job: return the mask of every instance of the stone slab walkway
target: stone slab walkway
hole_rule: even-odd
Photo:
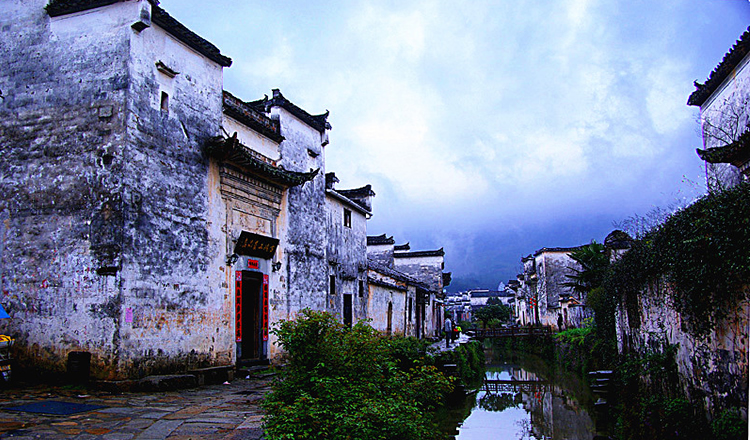
[[[37,386],[19,389],[10,388],[0,391],[0,438],[26,439],[147,440],[206,440],[210,439],[257,440],[263,437],[262,422],[263,412],[259,404],[269,390],[272,377],[237,379],[228,384],[206,386],[187,390],[153,393],[133,393],[113,394],[81,388]],[[49,400],[101,405],[107,408],[65,416],[11,411],[4,408]]]
[[[430,346],[437,352],[449,351],[453,350],[460,345],[468,342],[471,340],[469,336],[464,333],[460,333],[458,339],[449,343],[446,348],[446,343],[444,339],[435,343]]]

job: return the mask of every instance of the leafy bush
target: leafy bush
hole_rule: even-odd
[[[486,329],[490,320],[496,320],[507,323],[512,315],[512,310],[509,306],[500,304],[502,305],[485,305],[474,312],[474,319],[481,321]]]
[[[559,341],[579,346],[583,345],[587,337],[593,333],[593,327],[583,327],[581,328],[574,328],[568,329],[562,332],[557,333],[554,338]]]
[[[274,331],[280,345],[286,353],[287,365],[264,402],[266,436],[270,439],[426,439],[435,437],[437,432],[427,413],[441,403],[442,397],[453,389],[451,381],[441,373],[424,356],[425,345],[413,339],[398,340],[383,336],[362,321],[349,328],[341,324],[330,313],[305,310],[295,320],[282,322]]]
[[[716,440],[744,440],[748,438],[748,426],[747,422],[743,421],[737,409],[730,409],[722,411],[713,421],[711,425],[712,431]]]
[[[442,365],[449,364],[453,364],[457,365],[458,371],[458,377],[463,384],[471,386],[480,383],[484,375],[485,362],[482,345],[479,341],[472,341],[465,344],[461,344],[453,350],[441,352],[435,356],[434,363]]]

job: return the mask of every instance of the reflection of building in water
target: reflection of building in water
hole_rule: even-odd
[[[529,413],[531,422],[531,434],[538,438],[550,439],[555,440],[592,438],[595,432],[595,427],[593,421],[579,401],[567,391],[559,386],[554,385],[548,382],[541,382],[547,384],[534,388],[521,388],[523,408]],[[511,374],[515,380],[524,381],[541,380],[536,374],[520,369],[514,369]]]

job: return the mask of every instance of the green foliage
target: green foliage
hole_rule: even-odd
[[[598,352],[605,358],[614,359],[616,351],[615,328],[615,313],[617,304],[617,300],[614,294],[602,287],[591,289],[587,296],[587,305],[594,311],[594,325],[597,348]]]
[[[662,224],[645,234],[622,258],[612,265],[605,277],[603,285],[609,293],[624,298],[631,318],[631,325],[637,326],[637,299],[645,290],[647,285],[667,281],[673,306],[683,317],[689,331],[696,336],[705,335],[745,297],[750,273],[750,184],[744,183],[726,191],[709,194],[690,206],[672,215]]]
[[[677,345],[668,345],[659,350],[654,350],[641,355],[631,355],[624,358],[617,370],[619,374],[621,381],[628,386],[638,386],[640,382],[644,379],[650,383],[652,387],[661,386],[661,392],[666,392],[673,391],[673,387],[677,385],[677,368],[675,360],[677,349]]]
[[[572,287],[575,292],[584,293],[601,286],[605,273],[609,265],[609,259],[605,251],[604,245],[592,240],[590,244],[581,247],[573,251],[568,254],[573,260],[580,264],[581,269],[571,268],[576,273],[573,275],[565,275],[572,281],[563,284],[567,286]]]
[[[744,440],[748,438],[748,426],[747,422],[743,421],[737,409],[723,410],[711,423],[711,429],[716,440]]]
[[[502,305],[503,303],[501,299],[497,297],[491,297],[487,300],[486,305]]]
[[[701,415],[704,409],[698,404],[692,403],[684,398],[678,384],[678,375],[675,357],[677,345],[665,345],[660,349],[656,349],[641,355],[629,355],[623,359],[621,365],[617,368],[619,393],[616,397],[620,400],[618,407],[619,415],[617,429],[618,437],[625,439],[655,438],[679,440],[683,439],[704,438],[709,426]]]
[[[268,416],[264,419],[267,439],[421,439],[434,437],[436,431],[427,413],[441,403],[442,397],[452,389],[451,381],[436,369],[425,356],[426,345],[412,338],[401,339],[384,337],[362,321],[349,328],[341,324],[330,313],[303,310],[296,320],[283,322],[274,331],[287,357],[287,365],[263,403]]]
[[[477,404],[480,408],[486,411],[501,412],[507,409],[520,407],[522,403],[522,393],[486,393],[478,400]]]
[[[476,328],[476,324],[475,324],[470,321],[460,321],[459,324],[460,328],[461,326],[462,331],[466,331],[470,329]]]
[[[511,308],[505,305],[498,305],[486,305],[478,309],[473,315],[474,318],[482,322],[484,328],[487,328],[487,325],[490,320],[497,320],[501,322],[508,322],[512,313]]]
[[[455,350],[439,352],[435,357],[435,363],[440,365],[449,364],[453,364],[457,365],[459,378],[464,385],[471,386],[476,385],[481,382],[484,376],[485,366],[485,360],[482,345],[478,340],[459,345]]]
[[[574,328],[568,329],[562,332],[557,333],[554,337],[557,340],[566,343],[578,346],[582,346],[588,337],[590,337],[593,333],[593,328],[589,326],[585,327],[579,328]]]

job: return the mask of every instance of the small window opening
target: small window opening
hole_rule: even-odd
[[[352,217],[352,213],[350,210],[346,209],[344,209],[344,226],[350,228],[351,228]]]
[[[161,94],[161,98],[160,107],[161,111],[168,114],[169,112],[169,96],[166,92],[162,91]]]
[[[360,280],[359,283],[359,297],[363,297],[364,296],[365,288],[365,282],[362,280]]]
[[[412,320],[412,314],[413,302],[412,298],[409,298],[408,301],[408,321],[411,322]]]
[[[335,296],[336,294],[336,279],[335,275],[331,275],[329,278],[329,295],[331,296]]]

